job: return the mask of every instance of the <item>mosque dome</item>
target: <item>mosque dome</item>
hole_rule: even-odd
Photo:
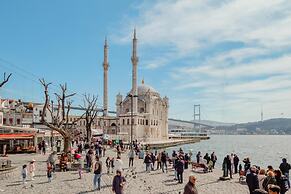
[[[139,86],[138,87],[138,94],[139,96],[144,95],[146,95],[148,93],[159,93],[152,87],[144,84]]]
[[[156,95],[160,94],[152,87],[148,85],[144,84],[144,80],[142,80],[142,84],[138,86],[138,96],[142,96],[150,93],[151,94],[158,94]]]

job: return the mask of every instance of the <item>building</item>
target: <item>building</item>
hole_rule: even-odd
[[[161,97],[158,91],[157,91],[152,87],[144,83],[144,79],[139,87],[137,83],[138,78],[137,71],[138,62],[137,49],[137,43],[136,32],[134,29],[133,46],[132,55],[131,59],[132,63],[132,87],[128,94],[124,98],[120,93],[116,97],[116,117],[108,116],[108,70],[109,66],[108,59],[108,47],[107,40],[105,40],[104,51],[104,63],[103,61],[104,75],[103,110],[103,117],[98,117],[97,120],[103,120],[99,126],[103,127],[106,134],[117,136],[121,139],[126,140],[131,140],[147,141],[168,140],[168,117],[169,99],[166,97]]]

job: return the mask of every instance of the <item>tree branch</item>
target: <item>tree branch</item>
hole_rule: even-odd
[[[11,77],[12,73],[9,74],[8,77],[6,77],[6,73],[4,73],[4,77],[3,80],[0,84],[0,88],[9,81],[10,77]]]

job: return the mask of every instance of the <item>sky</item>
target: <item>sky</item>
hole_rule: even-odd
[[[0,89],[0,97],[43,102],[43,91],[37,79],[43,78],[52,83],[51,92],[57,92],[59,84],[67,83],[70,92],[77,92],[73,99],[75,105],[82,103],[82,95],[86,93],[98,95],[99,99],[98,105],[102,106],[103,87],[103,44],[106,36],[109,44],[109,108],[115,111],[115,97],[119,92],[125,96],[131,87],[131,77],[132,65],[130,60],[133,29],[136,28],[138,41],[138,83],[144,78],[146,84],[152,86],[163,96],[168,96],[170,101],[169,117],[178,119],[193,120],[193,104],[201,104],[201,119],[228,122],[244,122],[260,120],[262,109],[266,119],[291,116],[291,1],[287,0],[186,0],[140,1],[128,0],[117,1],[109,0],[53,0],[49,1],[29,0],[16,0],[12,1],[0,1],[0,75],[5,72],[13,74],[9,83]]]

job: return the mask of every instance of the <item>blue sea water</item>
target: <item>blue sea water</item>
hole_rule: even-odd
[[[234,153],[238,155],[241,161],[246,157],[250,158],[252,165],[256,165],[265,168],[269,165],[271,165],[275,168],[278,168],[280,164],[283,157],[287,158],[290,164],[291,162],[291,136],[285,135],[212,135],[209,140],[204,140],[198,143],[183,145],[175,147],[170,148],[166,149],[169,154],[172,153],[172,150],[177,150],[181,147],[185,152],[189,152],[190,149],[192,149],[193,155],[192,159],[194,159],[198,151],[201,151],[203,157],[207,153],[211,154],[214,150],[218,158],[217,164],[221,166],[223,159],[227,154]]]

